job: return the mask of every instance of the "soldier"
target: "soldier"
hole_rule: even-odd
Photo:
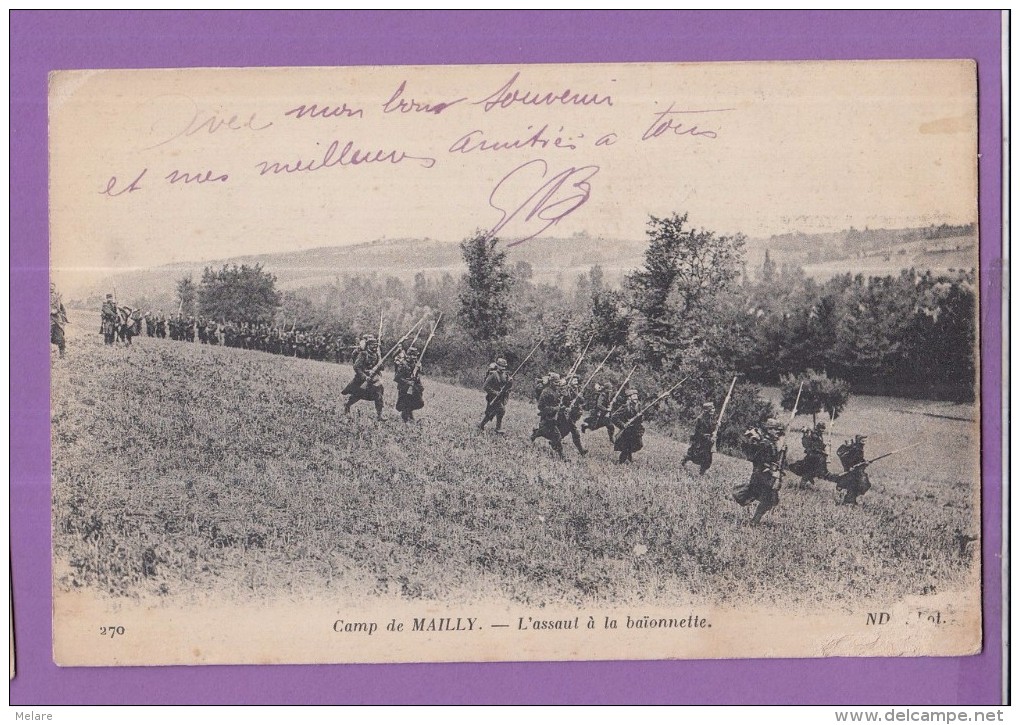
[[[188,342],[194,342],[195,338],[196,322],[194,316],[189,315],[183,328],[184,340]]]
[[[507,373],[507,361],[501,357],[490,364],[482,387],[486,395],[486,408],[478,428],[483,431],[487,423],[495,418],[495,429],[497,433],[502,432],[501,428],[513,382],[513,378]]]
[[[753,428],[745,432],[749,457],[753,467],[750,479],[747,484],[740,484],[734,488],[733,497],[741,506],[745,506],[753,500],[758,500],[758,505],[752,519],[752,524],[759,524],[763,515],[768,511],[778,505],[783,463],[783,454],[776,443],[783,436],[783,426],[777,419],[768,419],[763,429]]]
[[[606,427],[610,442],[614,441],[615,426],[612,421],[609,407],[612,397],[609,391],[600,383],[595,382],[593,386],[593,391],[586,406],[589,411],[588,417],[581,423],[580,432],[593,431]]]
[[[713,402],[704,402],[701,413],[695,422],[693,431],[691,435],[689,448],[682,462],[682,466],[686,467],[687,461],[699,465],[699,475],[704,475],[711,465],[713,460],[713,449],[715,441],[715,410]]]
[[[58,349],[59,357],[62,358],[65,356],[65,338],[64,329],[68,321],[66,310],[63,304],[61,296],[56,289],[55,284],[50,283],[50,305],[51,335],[51,344],[56,345]]]
[[[619,430],[615,437],[614,444],[614,450],[620,453],[618,464],[633,463],[632,454],[643,449],[643,434],[645,430],[643,424],[643,418],[640,414],[639,402],[640,398],[638,391],[634,389],[628,389],[625,394],[626,398],[624,403],[611,413],[612,422]]]
[[[383,396],[384,390],[381,379],[381,374],[384,367],[381,361],[381,353],[374,337],[368,335],[365,340],[365,348],[359,351],[353,363],[355,377],[340,393],[349,396],[344,406],[344,412],[349,413],[352,405],[360,400],[369,400],[374,402],[378,419],[383,420]]]
[[[852,441],[846,441],[837,450],[837,455],[845,471],[843,474],[836,476],[837,490],[844,490],[844,497],[839,505],[856,505],[858,496],[862,495],[870,489],[871,485],[866,469],[867,462],[864,455],[864,443],[866,436],[856,435]]]
[[[587,455],[587,451],[583,446],[577,426],[577,422],[582,416],[580,393],[580,379],[575,375],[566,379],[562,394],[560,409],[557,418],[557,424],[561,436],[561,440],[569,434],[574,445],[581,456]]]
[[[101,333],[104,337],[104,344],[109,345],[114,345],[120,324],[120,315],[112,294],[107,293],[106,298],[102,306],[101,315]]]
[[[119,340],[127,345],[131,345],[135,330],[133,315],[135,311],[131,307],[125,306],[121,306],[118,310],[118,326],[117,335]]]
[[[206,320],[203,316],[199,316],[196,322],[196,326],[199,342],[202,344],[208,344],[208,330],[207,326],[208,324]]]
[[[155,318],[155,336],[160,339],[165,339],[167,335],[167,323],[166,316],[158,309]]]
[[[811,487],[816,478],[828,479],[829,475],[827,468],[827,455],[824,437],[826,427],[824,422],[819,422],[812,428],[804,428],[802,432],[802,444],[804,451],[804,458],[789,465],[789,469],[795,474],[801,477],[801,488]]]
[[[533,430],[530,439],[532,443],[539,438],[545,438],[560,458],[564,458],[561,435],[557,423],[565,381],[561,380],[558,374],[550,373],[546,378],[547,384],[538,397],[539,426]]]
[[[400,363],[396,364],[394,378],[398,396],[395,408],[401,413],[401,418],[406,424],[414,420],[413,412],[424,407],[423,395],[424,387],[421,377],[421,368],[418,364],[419,352],[414,346],[407,350]]]
[[[209,345],[219,345],[220,328],[218,324],[214,319],[207,320],[206,333],[206,340]]]

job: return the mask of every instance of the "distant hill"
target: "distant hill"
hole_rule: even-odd
[[[115,289],[124,301],[145,299],[168,309],[174,305],[176,280],[189,274],[198,282],[204,268],[236,264],[259,264],[276,275],[280,289],[289,290],[326,285],[345,275],[374,274],[410,281],[419,271],[427,275],[462,275],[463,267],[459,242],[423,238],[382,239],[352,246],[315,248],[293,252],[235,257],[208,262],[175,263],[146,270],[119,273],[87,287],[66,292],[68,299],[90,306],[97,305],[105,292]],[[793,233],[746,240],[746,267],[752,273],[761,267],[767,249],[777,265],[787,264],[803,267],[808,275],[820,280],[846,272],[885,275],[910,267],[940,271],[971,268],[977,265],[977,235],[972,226],[850,230],[820,234]],[[600,264],[609,283],[618,283],[626,273],[640,265],[648,242],[644,239],[623,239],[584,234],[534,239],[509,249],[510,263],[525,262],[532,266],[534,282],[571,286],[578,275]]]

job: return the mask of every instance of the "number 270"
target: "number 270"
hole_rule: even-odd
[[[123,636],[125,633],[125,628],[122,626],[104,626],[99,628],[99,632],[101,636],[108,636],[112,638],[116,636]]]

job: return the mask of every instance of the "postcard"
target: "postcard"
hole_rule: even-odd
[[[52,526],[54,661],[67,666],[966,655],[982,651],[976,68],[971,60],[62,70],[49,77]]]

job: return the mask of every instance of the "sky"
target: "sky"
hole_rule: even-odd
[[[567,237],[578,231],[618,238],[641,238],[649,214],[687,213],[695,226],[756,237],[777,233],[973,222],[977,215],[976,68],[970,60],[833,62],[149,70],[61,72],[50,77],[51,268],[55,281],[68,287],[130,268],[360,243],[381,238],[460,239],[481,228],[510,243],[526,243],[535,236]]]

